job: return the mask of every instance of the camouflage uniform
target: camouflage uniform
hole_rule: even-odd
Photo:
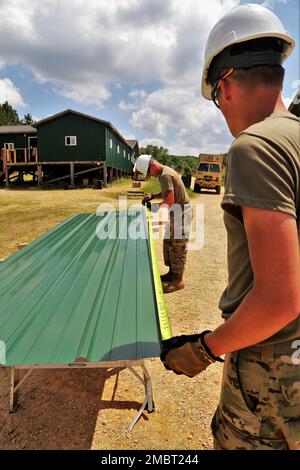
[[[170,209],[170,217],[169,224],[166,226],[163,243],[163,252],[165,265],[169,267],[173,273],[181,275],[183,274],[186,261],[187,247],[191,226],[193,213],[192,212],[192,208],[190,204],[186,204],[180,211]]]
[[[218,450],[300,450],[300,341],[296,349],[293,340],[272,345],[255,346],[228,354],[224,365],[222,389],[220,402],[212,421],[212,429],[215,440],[214,447]]]

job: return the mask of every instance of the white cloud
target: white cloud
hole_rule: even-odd
[[[138,99],[142,99],[146,98],[147,94],[145,90],[141,89],[134,89],[136,90],[132,90],[129,94],[129,96]]]
[[[102,108],[106,100],[110,98],[111,94],[103,85],[95,83],[83,84],[78,84],[66,84],[59,88],[55,89],[59,94],[67,98],[71,99],[77,103],[87,105],[94,105],[98,108]]]
[[[176,135],[175,139],[172,144],[168,144],[171,153],[179,155],[182,154],[191,154],[197,155],[200,149],[203,151],[225,151],[232,139],[227,128],[227,126],[221,114],[213,104],[201,98],[199,92],[191,89],[187,90],[180,88],[164,88],[154,92],[147,97],[142,108],[138,111],[132,114],[131,124],[138,129],[142,129],[153,136],[164,137],[165,142],[168,131],[173,131]]]
[[[228,9],[237,4],[239,0],[211,0],[205,4],[205,8],[199,4],[199,0],[163,0],[109,0],[63,0],[1,0],[0,30],[1,59],[11,63],[22,63],[33,71],[40,80],[60,81],[64,84],[87,84],[99,81],[106,87],[110,82],[143,83],[154,80],[166,82],[182,76],[187,81],[191,71],[195,71],[202,59],[205,39],[211,27]]]
[[[133,127],[137,128],[162,137],[166,135],[168,127],[170,127],[170,117],[168,114],[164,114],[160,113],[153,108],[145,106],[140,110],[138,112],[134,112],[130,121]]]
[[[126,112],[131,111],[137,109],[137,104],[132,102],[127,102],[123,100],[121,100],[118,106],[121,111],[125,111]]]
[[[136,89],[129,92],[129,97],[134,99],[132,101],[128,102],[127,102],[123,100],[120,101],[118,106],[121,111],[125,111],[126,112],[138,109],[140,108],[143,101],[147,96],[147,94],[145,90],[141,89]]]
[[[18,88],[16,88],[12,81],[8,78],[3,78],[5,79],[0,79],[0,103],[7,101],[13,106],[25,107],[27,105],[26,104],[23,99]]]
[[[285,4],[287,3],[287,0],[265,0],[262,4],[262,6],[269,8],[273,10],[275,6],[276,3],[280,3]]]
[[[164,140],[160,139],[153,137],[155,138],[146,138],[139,141],[139,147],[146,147],[149,145],[160,147],[166,147],[166,144]]]
[[[0,56],[2,61],[8,64],[21,64],[32,71],[39,83],[50,83],[54,92],[82,105],[93,105],[99,108],[107,104],[113,88],[131,88],[127,98],[120,98],[119,110],[132,113],[130,122],[142,135],[164,139],[172,132],[176,134],[174,145],[195,150],[202,143],[215,144],[226,141],[223,137],[224,123],[212,105],[199,99],[200,78],[203,61],[205,42],[212,27],[229,9],[238,4],[240,0],[212,0],[205,2],[193,0],[101,0],[1,0],[0,30]],[[149,94],[149,87],[158,89]],[[201,135],[204,129],[208,135]],[[209,127],[212,122],[215,128]]]

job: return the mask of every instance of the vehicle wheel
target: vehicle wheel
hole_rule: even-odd
[[[199,186],[200,185],[195,183],[194,186],[194,192],[196,193],[200,193],[200,191],[201,187]]]
[[[221,192],[221,186],[217,186],[216,189],[216,194],[220,194]]]

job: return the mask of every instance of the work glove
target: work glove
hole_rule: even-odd
[[[204,336],[211,331],[207,330],[200,334],[176,336],[164,341],[163,342],[163,350],[160,356],[162,362],[167,370],[171,370],[179,375],[183,374],[189,377],[193,377],[207,368],[212,363],[216,361],[220,362],[224,362],[221,358],[214,356],[204,342]]]
[[[150,201],[151,201],[153,197],[151,196],[153,195],[148,195],[144,197],[142,201],[142,204],[145,205]]]

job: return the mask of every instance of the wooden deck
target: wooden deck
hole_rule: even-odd
[[[103,186],[106,187],[108,182],[110,183],[114,180],[124,176],[129,176],[125,172],[116,168],[108,167],[106,161],[48,161],[39,161],[38,148],[17,148],[15,149],[1,149],[1,157],[3,168],[0,172],[0,182],[5,180],[6,187],[9,187],[12,173],[16,173],[20,182],[23,182],[23,173],[32,174],[34,183],[36,181],[38,185],[54,183],[65,180],[69,180],[71,188],[75,188],[75,178],[82,175],[88,175],[93,174],[94,178],[103,182]],[[61,171],[65,168],[65,172]]]

